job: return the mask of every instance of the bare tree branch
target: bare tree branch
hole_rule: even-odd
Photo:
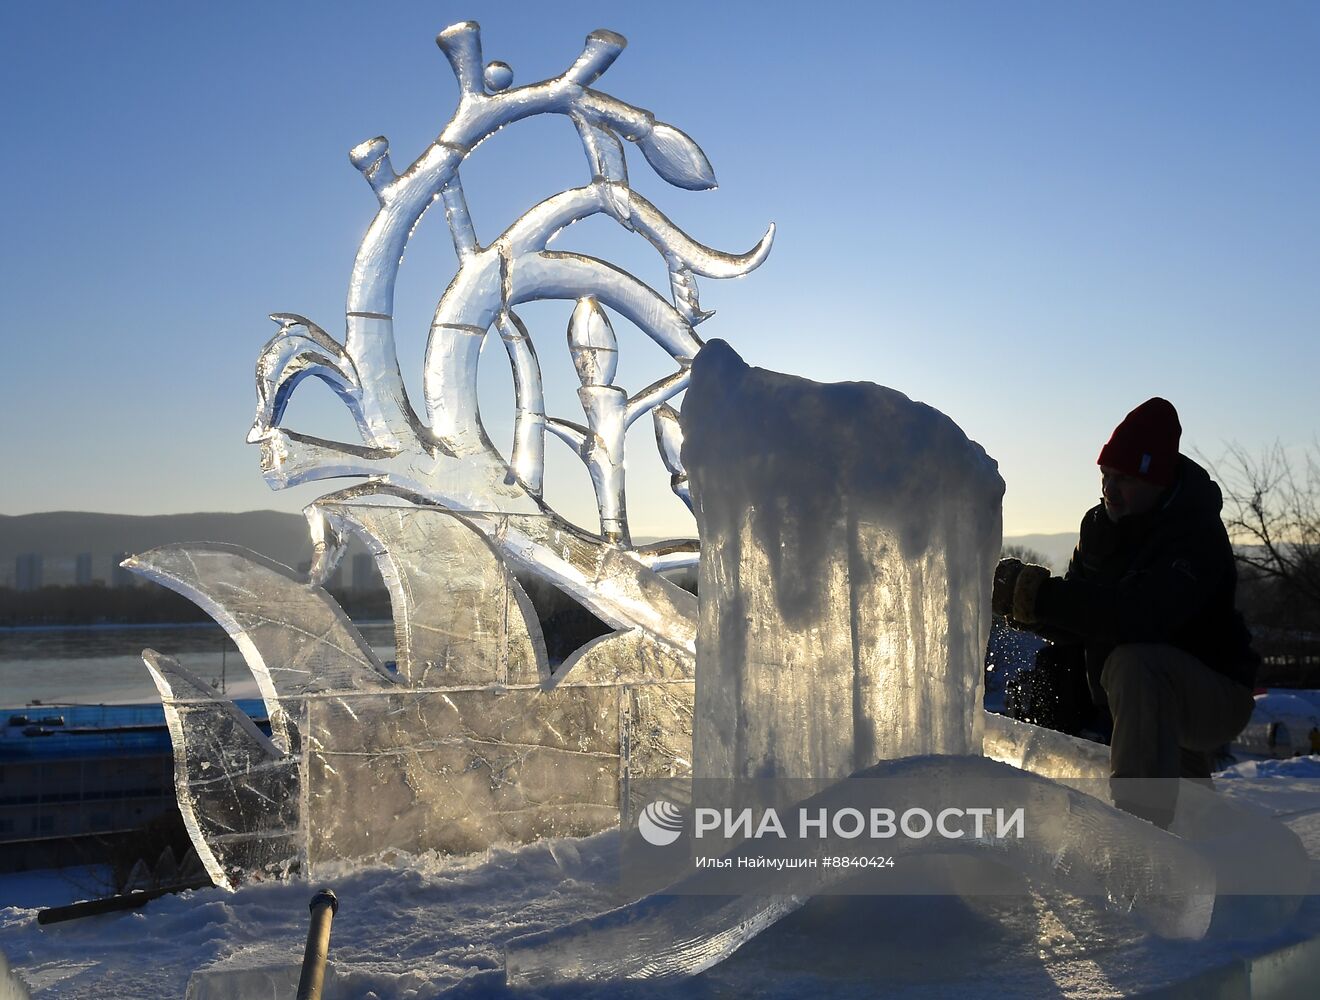
[[[1302,459],[1292,458],[1278,441],[1258,455],[1249,452],[1239,444],[1230,444],[1220,462],[1207,462],[1224,494],[1223,518],[1240,565],[1251,571],[1254,577],[1272,582],[1284,604],[1296,604],[1320,621],[1320,442],[1313,442]]]

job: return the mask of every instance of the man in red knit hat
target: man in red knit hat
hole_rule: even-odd
[[[1057,644],[1076,647],[1083,655],[1092,700],[1112,715],[1111,790],[1116,805],[1166,828],[1173,819],[1179,778],[1210,779],[1210,751],[1232,740],[1246,726],[1254,705],[1252,690],[1258,658],[1250,646],[1250,635],[1235,607],[1236,566],[1221,514],[1222,493],[1203,468],[1178,452],[1181,428],[1174,406],[1155,396],[1126,415],[1099,454],[1103,501],[1084,515],[1077,546],[1064,577],[1052,577],[1048,569],[1005,558],[996,569],[992,600],[993,611]]]

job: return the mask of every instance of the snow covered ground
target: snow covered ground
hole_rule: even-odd
[[[1320,935],[1320,895],[1309,896],[1288,925],[1253,940],[1160,941],[1090,901],[1032,893],[976,897],[823,897],[747,944],[728,961],[687,983],[580,991],[562,988],[512,994],[503,987],[501,946],[510,937],[551,927],[617,904],[610,887],[618,847],[617,832],[579,840],[559,840],[462,859],[400,857],[329,873],[315,884],[254,884],[232,894],[206,890],[155,900],[140,910],[42,927],[36,924],[37,906],[62,904],[84,893],[95,872],[0,877],[0,948],[37,998],[156,998],[184,996],[191,974],[268,966],[295,983],[314,889],[325,883],[340,897],[330,950],[335,976],[327,998],[394,998],[542,996],[734,997],[885,996],[908,998],[996,995],[1007,997],[1118,997],[1185,979],[1194,973]],[[1222,793],[1264,807],[1298,832],[1320,870],[1320,756],[1240,764],[1217,776]],[[201,992],[199,976],[194,1000],[217,995]]]

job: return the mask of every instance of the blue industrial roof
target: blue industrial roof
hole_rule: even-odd
[[[54,706],[42,705],[0,710],[0,762],[33,761],[87,757],[164,755],[172,751],[162,705],[156,705]],[[260,698],[235,700],[237,706],[266,729],[266,709]]]

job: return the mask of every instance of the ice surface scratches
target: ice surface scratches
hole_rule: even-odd
[[[228,629],[260,683],[272,724],[272,739],[177,663],[148,650],[144,657],[161,693],[174,746],[176,789],[190,834],[214,881],[225,886],[297,867],[310,874],[324,861],[371,856],[383,850],[473,852],[498,844],[593,833],[617,823],[630,780],[688,774],[691,755],[692,657],[637,630],[619,631],[588,645],[551,675],[534,610],[508,567],[480,529],[441,509],[340,503],[318,506],[320,533],[327,548],[352,531],[366,539],[390,588],[396,629],[398,674],[387,671],[324,588],[237,546],[170,545],[131,559],[132,568],[194,599]]]
[[[684,466],[688,474],[702,542],[695,757],[698,778],[840,778],[882,759],[929,753],[980,753],[982,662],[990,623],[988,587],[1000,545],[1002,484],[995,463],[946,416],[893,390],[867,383],[827,385],[749,367],[723,341],[711,341],[697,357],[682,414]]]
[[[289,873],[304,854],[299,819],[299,756],[282,752],[233,702],[218,698],[208,684],[173,659],[148,648],[142,657],[160,694],[173,749],[176,796],[184,823],[201,863],[216,886],[228,889],[254,875],[273,877]]]

